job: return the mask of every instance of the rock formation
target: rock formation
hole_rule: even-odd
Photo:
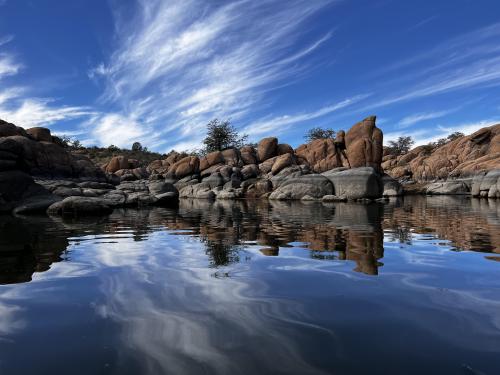
[[[413,149],[406,154],[398,156],[388,154],[383,157],[382,167],[386,173],[397,179],[410,179],[417,182],[431,181],[436,179],[445,180],[451,178],[463,178],[472,177],[478,174],[483,174],[494,169],[500,169],[500,124],[481,129],[471,135],[461,137],[433,150],[429,150],[427,146],[420,146]]]

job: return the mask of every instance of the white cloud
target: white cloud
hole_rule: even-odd
[[[303,58],[312,54],[332,37],[331,31],[307,44],[303,42],[305,35],[301,24],[334,0],[319,0],[312,2],[304,0],[292,0],[282,7],[268,0],[258,2],[246,0],[225,4],[195,0],[176,0],[167,2],[158,0],[139,0],[135,18],[129,19],[116,10],[116,32],[118,44],[108,61],[98,65],[88,73],[92,79],[103,79],[105,83],[104,101],[124,106],[123,113],[127,118],[131,107],[127,103],[149,99],[143,105],[142,123],[156,124],[155,130],[167,139],[165,147],[186,144],[193,145],[195,139],[199,139],[203,136],[205,124],[213,117],[245,118],[270,90],[289,84],[304,76],[308,66],[297,63]],[[302,47],[295,47],[299,40]]]
[[[10,42],[14,39],[14,36],[12,35],[8,35],[4,36],[0,36],[0,46],[4,45]]]
[[[45,99],[29,98],[27,99],[22,99],[19,106],[8,108],[3,107],[0,100],[0,117],[6,121],[10,122],[22,127],[27,128],[38,126],[48,126],[59,121],[65,120],[69,120],[92,114],[92,113],[88,108],[82,107],[63,106],[57,107],[50,105],[51,99]],[[0,92],[0,98],[2,97],[2,92]]]
[[[22,127],[27,128],[38,126],[49,126],[57,122],[65,120],[70,120],[90,115],[93,113],[88,107],[72,106],[57,106],[55,100],[50,98],[39,98],[30,96],[30,87],[11,86],[3,85],[0,89],[0,119],[10,122]],[[0,54],[0,80],[5,77],[17,75],[23,67],[23,64],[19,63],[12,54]],[[7,43],[14,38],[11,36],[0,38],[0,46]]]
[[[421,52],[405,60],[397,62],[393,65],[372,73],[371,78],[383,75],[396,78],[385,80],[385,91],[395,92],[395,95],[383,97],[378,101],[371,104],[367,107],[371,109],[441,94],[474,88],[484,88],[500,86],[500,46],[497,41],[500,36],[500,22],[456,37],[439,44],[423,53]]]
[[[94,116],[87,124],[90,128],[90,134],[93,140],[96,140],[98,144],[105,146],[114,145],[120,147],[131,147],[132,143],[136,141],[142,142],[149,145],[148,141],[152,138],[149,134],[151,134],[150,130],[133,117],[127,117],[117,113],[110,113],[112,114],[98,115]]]
[[[22,67],[22,65],[18,63],[15,62],[13,57],[9,55],[4,54],[0,54],[0,80],[5,77],[10,76],[17,74]]]
[[[420,122],[426,121],[428,120],[440,118],[452,112],[453,111],[437,111],[435,112],[430,112],[413,114],[403,118],[399,123],[399,128],[406,128]]]

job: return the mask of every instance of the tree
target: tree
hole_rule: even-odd
[[[319,127],[315,127],[308,130],[308,131],[304,137],[308,143],[309,142],[310,142],[317,139],[332,139],[335,137],[335,133],[336,133],[334,130],[329,128],[325,129]]]
[[[82,145],[80,141],[75,139],[76,140],[73,140],[71,144],[72,148],[77,149],[78,149],[82,148]]]
[[[143,148],[140,142],[134,142],[132,146],[132,151],[136,152],[143,151]]]
[[[231,124],[229,120],[221,121],[218,119],[214,119],[207,124],[207,134],[203,142],[205,146],[205,150],[207,153],[215,151],[221,151],[225,149],[234,147],[238,148],[244,145],[245,142],[248,137],[247,135],[240,136],[235,128]]]
[[[406,154],[414,143],[414,140],[409,136],[401,136],[395,141],[389,141],[389,149],[391,153],[392,154],[399,155]]]
[[[459,138],[464,136],[464,133],[459,132],[455,132],[448,135],[446,139],[451,142]]]

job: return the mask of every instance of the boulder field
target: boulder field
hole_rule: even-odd
[[[120,155],[113,156],[105,165],[96,166],[86,157],[63,146],[57,137],[52,136],[49,129],[41,128],[24,129],[0,120],[0,212],[18,214],[43,213],[62,215],[107,214],[115,207],[176,206],[181,198],[223,199],[318,200],[325,202],[352,200],[368,201],[403,194],[403,187],[398,181],[398,168],[403,167],[410,170],[401,175],[406,178],[408,172],[422,177],[420,170],[442,172],[450,165],[441,163],[439,168],[414,150],[401,157],[383,156],[383,133],[376,125],[376,116],[371,116],[349,128],[347,132],[339,131],[335,139],[316,139],[295,149],[273,137],[264,138],[255,147],[250,145],[213,152],[200,157],[173,152],[163,159],[141,166],[139,162]],[[465,146],[478,157],[476,170],[470,166],[468,156],[462,153],[456,157],[450,157],[456,165],[464,164],[459,179],[434,181],[426,186],[427,194],[471,194],[479,197],[500,198],[499,171],[491,167],[498,166],[498,133],[500,125],[486,131],[479,131],[452,147],[448,144],[446,150],[439,151],[440,155],[451,155],[451,148],[458,151]],[[429,163],[434,167],[420,167]],[[450,168],[450,175],[456,172]]]

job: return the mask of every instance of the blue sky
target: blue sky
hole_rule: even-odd
[[[387,141],[401,135],[412,135],[420,145],[455,131],[469,132],[500,122],[500,1],[464,0],[419,1],[401,0],[235,0],[0,0],[0,118],[24,127],[47,126],[56,134],[72,135],[87,144],[129,146],[135,141],[161,152],[197,148],[204,136],[206,122],[213,118],[230,118],[236,127],[253,141],[272,135],[295,146],[300,144],[307,129],[317,126],[345,129],[366,116],[376,114]]]

